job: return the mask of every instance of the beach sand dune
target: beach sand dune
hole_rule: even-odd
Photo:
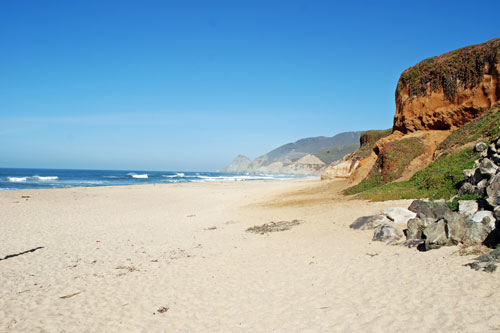
[[[463,266],[474,257],[457,255],[458,247],[448,247],[423,253],[410,249],[371,241],[372,232],[351,230],[347,227],[358,217],[373,214],[384,208],[394,206],[407,207],[411,201],[372,203],[342,197],[338,192],[345,184],[341,181],[293,180],[178,184],[15,191],[5,191],[0,194],[0,331],[90,332],[139,331],[233,332],[238,331],[266,332],[399,331],[486,332],[500,330],[500,273],[477,272]],[[250,227],[267,223],[294,220],[302,222],[285,231],[260,234],[245,231]]]

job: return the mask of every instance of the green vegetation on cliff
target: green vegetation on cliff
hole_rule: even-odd
[[[481,138],[488,140],[491,140],[497,136],[500,123],[500,103],[495,103],[488,112],[479,117],[474,119],[468,123],[453,132],[437,147],[437,152],[442,151],[445,156],[453,149],[464,145],[470,142],[473,142]]]
[[[424,198],[437,199],[444,198],[448,199],[457,193],[459,184],[464,181],[463,169],[473,168],[474,161],[480,156],[472,152],[470,148],[457,153],[451,154],[435,161],[424,169],[419,171],[408,181],[391,183],[369,189],[359,195],[360,198],[373,200],[376,201],[419,198]]]
[[[419,138],[408,138],[389,143],[384,146],[384,151],[380,152],[376,162],[369,174],[361,183],[346,190],[345,194],[356,194],[391,182],[401,177],[405,169],[410,163],[414,159],[423,153],[424,143]]]
[[[458,87],[469,88],[475,87],[481,80],[484,74],[491,74],[493,68],[500,60],[500,37],[481,44],[465,47],[442,55],[438,57],[432,57],[424,60],[418,64],[404,71],[399,80],[397,87],[397,92],[408,87],[410,98],[417,96],[424,96],[439,89],[443,90],[445,95],[450,101],[454,101],[456,96]]]
[[[363,132],[360,137],[360,146],[359,150],[355,152],[355,156],[359,158],[359,159],[363,159],[370,156],[372,150],[375,143],[382,138],[387,136],[392,133],[392,129],[385,130],[371,130]]]
[[[448,199],[457,194],[459,188],[464,180],[463,170],[472,168],[475,160],[479,158],[479,154],[474,152],[472,148],[461,149],[465,144],[476,142],[479,138],[489,144],[497,137],[500,124],[500,103],[496,103],[488,112],[466,124],[449,135],[437,148],[441,152],[440,157],[425,168],[419,171],[408,181],[388,183],[382,181],[382,174],[375,174],[376,166],[372,170],[366,179],[359,184],[346,190],[346,194],[357,194],[360,198],[378,201],[388,200],[420,198],[441,199]],[[405,150],[412,150],[412,148],[405,148]]]

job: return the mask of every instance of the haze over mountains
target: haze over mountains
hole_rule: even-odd
[[[274,174],[278,173],[307,175],[310,174],[320,174],[329,164],[340,159],[359,148],[359,139],[362,132],[346,132],[340,133],[332,137],[321,136],[301,139],[295,142],[283,145],[259,157],[252,161],[247,157],[242,155],[237,156],[230,164],[221,170],[222,172],[239,173],[267,173]]]

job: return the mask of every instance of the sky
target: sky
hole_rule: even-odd
[[[0,167],[196,171],[214,171],[223,167],[239,154],[255,158],[283,144],[307,137],[330,136],[343,132],[391,128],[395,111],[394,92],[401,72],[424,59],[462,47],[500,37],[500,1],[302,1],[296,0],[214,1],[152,1],[77,1],[0,1]]]

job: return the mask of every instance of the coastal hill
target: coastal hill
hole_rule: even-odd
[[[500,122],[500,49],[500,37],[481,44],[466,47],[427,59],[401,73],[395,93],[396,109],[392,131],[389,135],[382,137],[369,147],[362,145],[360,150],[350,155],[346,162],[357,163],[350,176],[350,180],[354,186],[347,190],[347,194],[364,193],[364,197],[382,199],[395,199],[403,197],[450,197],[457,193],[459,185],[465,179],[461,171],[468,168],[478,156],[471,148],[479,141],[491,142],[496,136]],[[369,156],[358,154],[363,150],[371,149]]]
[[[224,172],[246,173],[295,174],[321,174],[330,163],[341,159],[346,155],[351,153],[360,147],[359,143],[361,132],[357,132],[344,132],[331,137],[320,136],[301,139],[295,142],[283,145],[251,161],[248,157],[240,155],[233,160],[230,164],[220,171]]]

